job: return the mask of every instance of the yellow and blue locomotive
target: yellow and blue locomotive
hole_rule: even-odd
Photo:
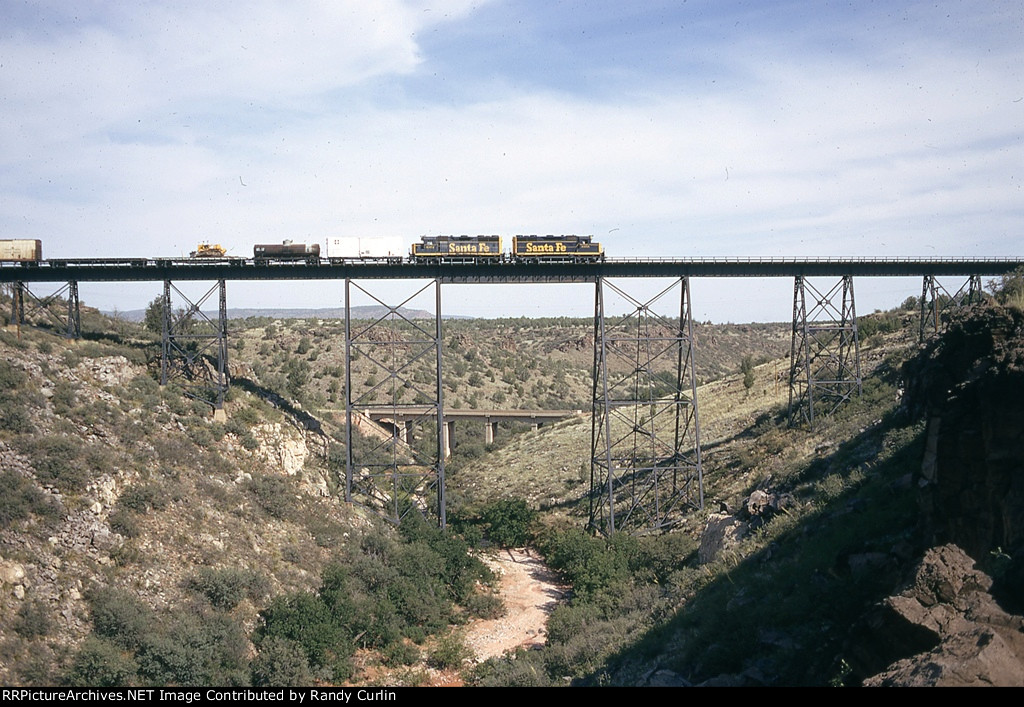
[[[604,259],[602,244],[593,242],[591,236],[564,235],[528,236],[518,235],[513,238],[512,257],[515,261],[531,261],[584,262]]]
[[[604,259],[604,252],[600,243],[593,242],[591,236],[563,235],[528,236],[518,235],[512,238],[512,251],[508,254],[503,254],[501,237],[496,235],[464,236],[422,236],[421,242],[413,244],[410,253],[410,262],[443,262],[454,263],[477,262],[590,262]]]
[[[495,235],[463,236],[423,236],[420,243],[413,243],[409,258],[414,262],[421,261],[442,261],[487,260],[500,261],[502,257],[502,245],[500,236]]]

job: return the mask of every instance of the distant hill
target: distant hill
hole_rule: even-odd
[[[334,308],[306,309],[297,308],[293,309],[233,308],[228,310],[228,319],[246,319],[252,317],[268,317],[278,319],[344,319],[345,311],[343,307]],[[376,319],[384,316],[389,312],[385,307],[374,305],[354,306],[351,311],[353,318],[360,319]],[[144,309],[117,311],[117,313],[104,312],[106,315],[133,322],[142,322],[146,313]],[[424,310],[400,308],[399,312],[404,316],[411,319],[432,319],[434,313]],[[444,319],[462,319],[467,317],[444,315]],[[216,317],[216,312],[210,311],[204,313],[210,317]]]

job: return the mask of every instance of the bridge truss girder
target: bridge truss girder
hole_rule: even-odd
[[[29,318],[38,313],[43,315],[56,325],[57,329],[63,332],[66,339],[81,339],[81,320],[78,281],[69,281],[52,294],[42,297],[36,296],[23,281],[12,282],[12,298],[11,325],[20,327],[29,323]],[[62,317],[52,306],[59,303],[63,297],[66,304],[65,313]],[[26,296],[30,303],[27,309],[25,304]]]
[[[984,297],[980,275],[970,275],[953,294],[939,282],[935,275],[924,275],[920,304],[920,341],[924,342],[928,337],[939,333],[952,310],[980,303]]]
[[[162,298],[162,344],[160,384],[165,385],[172,380],[178,379],[186,395],[211,405],[215,412],[223,410],[224,398],[228,388],[228,340],[226,290],[225,280],[220,279],[195,302],[169,280],[165,280]],[[215,321],[202,311],[202,306],[218,292],[218,315]],[[183,300],[186,306],[176,312],[172,310],[172,292]]]
[[[619,530],[636,532],[669,528],[681,506],[704,508],[699,419],[694,368],[692,324],[688,278],[679,278],[653,298],[642,302],[600,277],[595,287],[595,323],[590,510],[589,526],[607,536]],[[627,301],[634,310],[624,316],[610,319],[606,312],[606,287]],[[673,301],[676,289],[679,293],[678,318],[655,313],[654,306]]]
[[[443,413],[441,301],[441,281],[432,280],[394,307],[350,279],[345,280],[345,352],[346,442],[345,498],[347,502],[359,503],[397,524],[412,510],[434,511],[440,528],[446,528],[445,467],[447,428]],[[355,428],[370,419],[361,411],[372,408],[378,413],[382,407],[394,410],[392,432],[388,435],[360,435]],[[354,321],[351,313],[352,287],[386,309],[386,313],[370,322]],[[419,297],[427,297],[433,287],[435,316],[430,325],[406,316],[402,310]],[[353,383],[352,363],[355,358],[365,358],[371,370],[364,382]]]
[[[795,280],[790,375],[789,422],[795,425],[799,419],[813,425],[817,415],[830,414],[861,391],[862,384],[859,353],[859,343],[852,276],[844,276],[827,291],[819,290],[802,276],[797,276]],[[808,306],[808,293],[812,297]]]

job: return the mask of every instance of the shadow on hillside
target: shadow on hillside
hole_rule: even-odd
[[[856,683],[868,675],[853,675],[844,657],[844,644],[850,629],[870,606],[890,595],[901,581],[905,565],[917,555],[916,502],[908,475],[919,464],[923,447],[922,434],[891,416],[833,448],[832,453],[814,458],[775,491],[792,493],[807,512],[780,512],[740,543],[704,567],[683,569],[680,584],[662,591],[686,602],[669,621],[651,630],[581,680],[580,684],[638,684],[658,670],[669,671],[680,684],[709,682],[738,685],[823,685],[836,682]],[[883,666],[902,656],[879,656]]]
[[[297,406],[291,401],[247,378],[235,377],[231,379],[231,385],[236,386],[266,401],[284,413],[302,429],[318,433],[323,433],[323,426],[321,421],[308,412]]]

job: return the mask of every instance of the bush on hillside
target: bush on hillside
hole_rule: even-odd
[[[521,499],[502,499],[487,505],[481,513],[481,519],[488,527],[487,534],[491,541],[503,547],[523,547],[532,539],[531,527],[537,516],[537,512],[529,508],[525,500]]]

